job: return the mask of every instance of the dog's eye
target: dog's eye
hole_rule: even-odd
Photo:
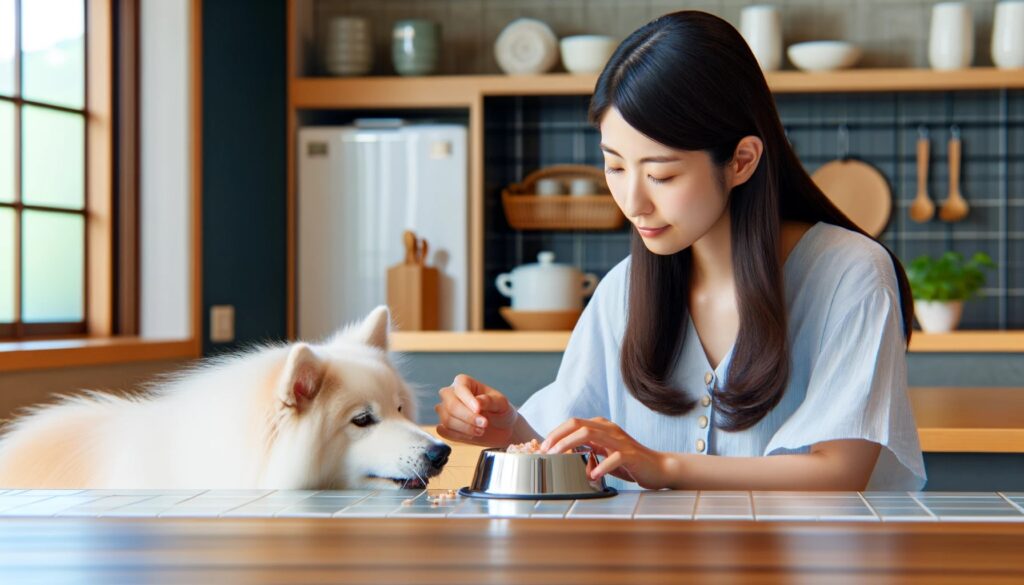
[[[398,407],[398,412],[401,413],[403,408],[400,404]]]
[[[372,415],[369,413],[364,412],[356,416],[351,420],[352,424],[353,424],[359,427],[366,427],[376,423],[376,422]]]

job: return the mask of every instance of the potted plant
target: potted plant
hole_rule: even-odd
[[[931,333],[949,332],[957,327],[962,314],[963,302],[977,295],[985,280],[984,269],[994,268],[995,264],[987,254],[979,252],[966,261],[961,254],[954,252],[947,252],[937,259],[926,256],[917,257],[908,267],[907,274],[915,304],[915,313],[923,331]]]

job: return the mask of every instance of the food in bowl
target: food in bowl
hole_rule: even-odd
[[[532,441],[508,445],[505,449],[506,453],[521,454],[536,454],[540,452],[540,443],[535,439],[530,440]]]

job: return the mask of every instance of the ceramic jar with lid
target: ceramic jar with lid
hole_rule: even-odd
[[[582,309],[583,299],[593,293],[598,281],[598,276],[590,273],[585,274],[573,266],[555,263],[555,253],[548,251],[538,253],[538,262],[519,266],[510,272],[498,275],[495,282],[498,289],[502,294],[512,300],[511,309],[522,311],[565,311]]]

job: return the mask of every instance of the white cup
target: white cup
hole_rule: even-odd
[[[783,42],[781,20],[778,9],[770,5],[756,5],[742,8],[740,19],[740,30],[743,37],[747,42],[763,71],[775,71],[781,67]]]
[[[593,179],[584,177],[573,178],[570,184],[570,194],[574,196],[584,196],[597,194],[597,183]]]
[[[1024,67],[1024,0],[1003,0],[996,4],[994,16],[991,49],[991,55],[993,62],[998,68],[1005,69],[1020,68]]]
[[[970,7],[961,2],[943,2],[933,6],[932,11],[929,44],[929,61],[932,68],[939,70],[951,70],[967,68],[973,62],[974,42],[973,19]]]
[[[543,178],[536,181],[536,194],[540,196],[548,196],[564,194],[564,185],[561,180],[550,178]]]

